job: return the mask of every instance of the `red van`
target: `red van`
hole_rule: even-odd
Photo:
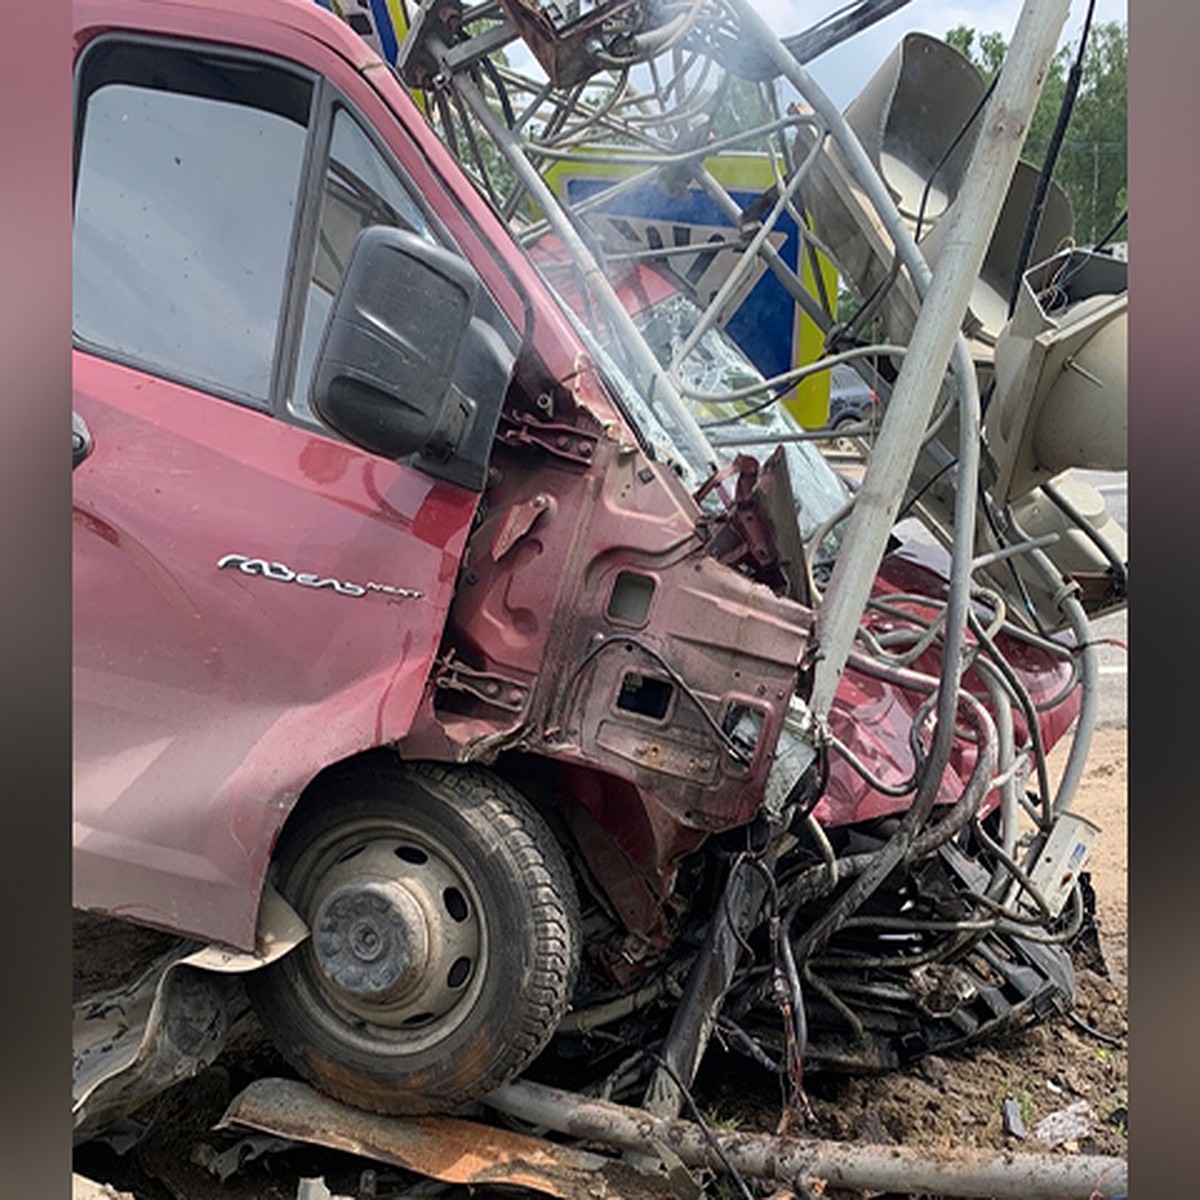
[[[796,484],[781,461],[738,460],[725,482],[696,492],[670,454],[672,432],[594,345],[433,133],[393,72],[348,28],[307,0],[79,0],[74,6],[76,70],[74,274],[74,773],[75,907],[182,938],[172,963],[208,944],[244,975],[262,1021],[295,1068],[335,1096],[384,1112],[456,1107],[522,1071],[558,1030],[568,1038],[658,1004],[668,1017],[736,863],[758,855],[802,922],[828,897],[827,854],[868,855],[912,800],[936,647],[891,678],[852,668],[828,737],[805,727],[815,600],[797,556]],[[899,976],[874,996],[864,980],[844,995],[867,1022],[879,1064],[943,1047],[1070,997],[1066,956],[997,929],[1014,964],[936,1012]],[[941,797],[962,835],[897,880],[888,903],[933,925],[977,886],[986,844],[970,832],[1000,802],[985,747],[994,712],[1013,703],[983,675],[966,679],[970,705]],[[1005,718],[1021,754],[1058,736],[1077,710],[1069,654],[1008,642],[1035,699]],[[941,576],[894,556],[876,589],[893,597],[868,622],[877,641],[936,622]],[[850,1059],[839,1033],[821,1050],[822,1004],[815,1006],[811,1056]],[[81,1069],[93,1099],[107,1070],[96,1050]],[[82,1026],[111,1010],[93,1000]]]

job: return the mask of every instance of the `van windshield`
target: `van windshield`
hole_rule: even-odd
[[[707,466],[691,453],[688,442],[672,428],[670,413],[661,405],[652,405],[620,364],[630,357],[591,332],[567,302],[563,304],[630,421],[657,458],[671,465],[693,492],[708,476]],[[807,541],[845,505],[850,492],[811,441],[784,442],[784,453],[801,535]],[[763,382],[763,376],[724,331],[711,327],[679,367],[679,379],[686,388],[708,393],[721,393]],[[669,369],[673,356],[703,315],[697,305],[685,295],[675,293],[633,314],[633,319],[660,365]],[[800,426],[780,404],[772,404],[760,411],[747,413],[741,421],[744,430],[762,431],[763,445],[738,449],[765,460],[781,437],[800,432]],[[717,403],[684,397],[700,426],[755,407],[759,399]],[[831,568],[842,534],[841,526],[824,538],[812,561],[818,580]],[[734,456],[734,449],[715,447],[726,462]]]
[[[801,534],[806,540],[843,507],[848,497],[847,488],[812,442],[793,441],[783,443],[792,487],[797,503]],[[717,394],[763,383],[763,375],[724,331],[710,327],[677,369],[684,387],[702,393]],[[761,397],[722,403],[685,398],[701,426],[745,411],[740,423],[744,431],[762,432],[763,446],[739,448],[763,459],[774,449],[775,440],[800,432],[800,426],[786,409],[778,402],[754,412]],[[701,310],[689,297],[676,293],[634,315],[634,319],[658,361],[666,368],[702,317]],[[827,543],[818,559],[832,555],[837,545]]]

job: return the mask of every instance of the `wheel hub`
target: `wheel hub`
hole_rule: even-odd
[[[330,892],[320,905],[313,924],[313,944],[318,966],[329,981],[348,996],[375,1003],[396,1003],[418,985],[429,967],[430,933],[422,907],[400,883],[388,881],[346,883]]]
[[[354,1020],[368,1022],[375,1027],[403,1030],[408,1038],[450,1029],[469,1009],[482,979],[478,967],[484,952],[484,926],[474,888],[451,852],[429,839],[377,835],[339,848],[339,859],[324,872],[310,898],[311,955],[319,984],[329,999]]]

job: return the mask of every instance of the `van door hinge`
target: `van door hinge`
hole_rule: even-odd
[[[473,670],[455,659],[452,653],[439,663],[434,679],[435,688],[458,691],[473,696],[482,702],[509,712],[518,713],[522,712],[528,699],[529,687],[523,682],[497,674]]]
[[[524,445],[535,446],[556,457],[586,466],[593,461],[598,437],[567,424],[542,422],[519,412],[507,413],[502,414],[498,438],[510,445]]]

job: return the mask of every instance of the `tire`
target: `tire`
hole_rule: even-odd
[[[259,1018],[288,1063],[319,1089],[357,1107],[394,1115],[447,1112],[514,1078],[546,1045],[571,999],[578,964],[580,936],[577,897],[565,856],[544,821],[518,792],[484,770],[417,766],[380,758],[321,779],[294,828],[289,826],[275,855],[276,886],[311,927],[312,937],[276,963],[246,978]]]
[[[861,424],[862,419],[850,414],[846,414],[833,423],[832,429],[840,435],[830,440],[827,445],[835,453],[841,455],[850,455],[855,453],[854,440],[840,432],[846,429]]]

